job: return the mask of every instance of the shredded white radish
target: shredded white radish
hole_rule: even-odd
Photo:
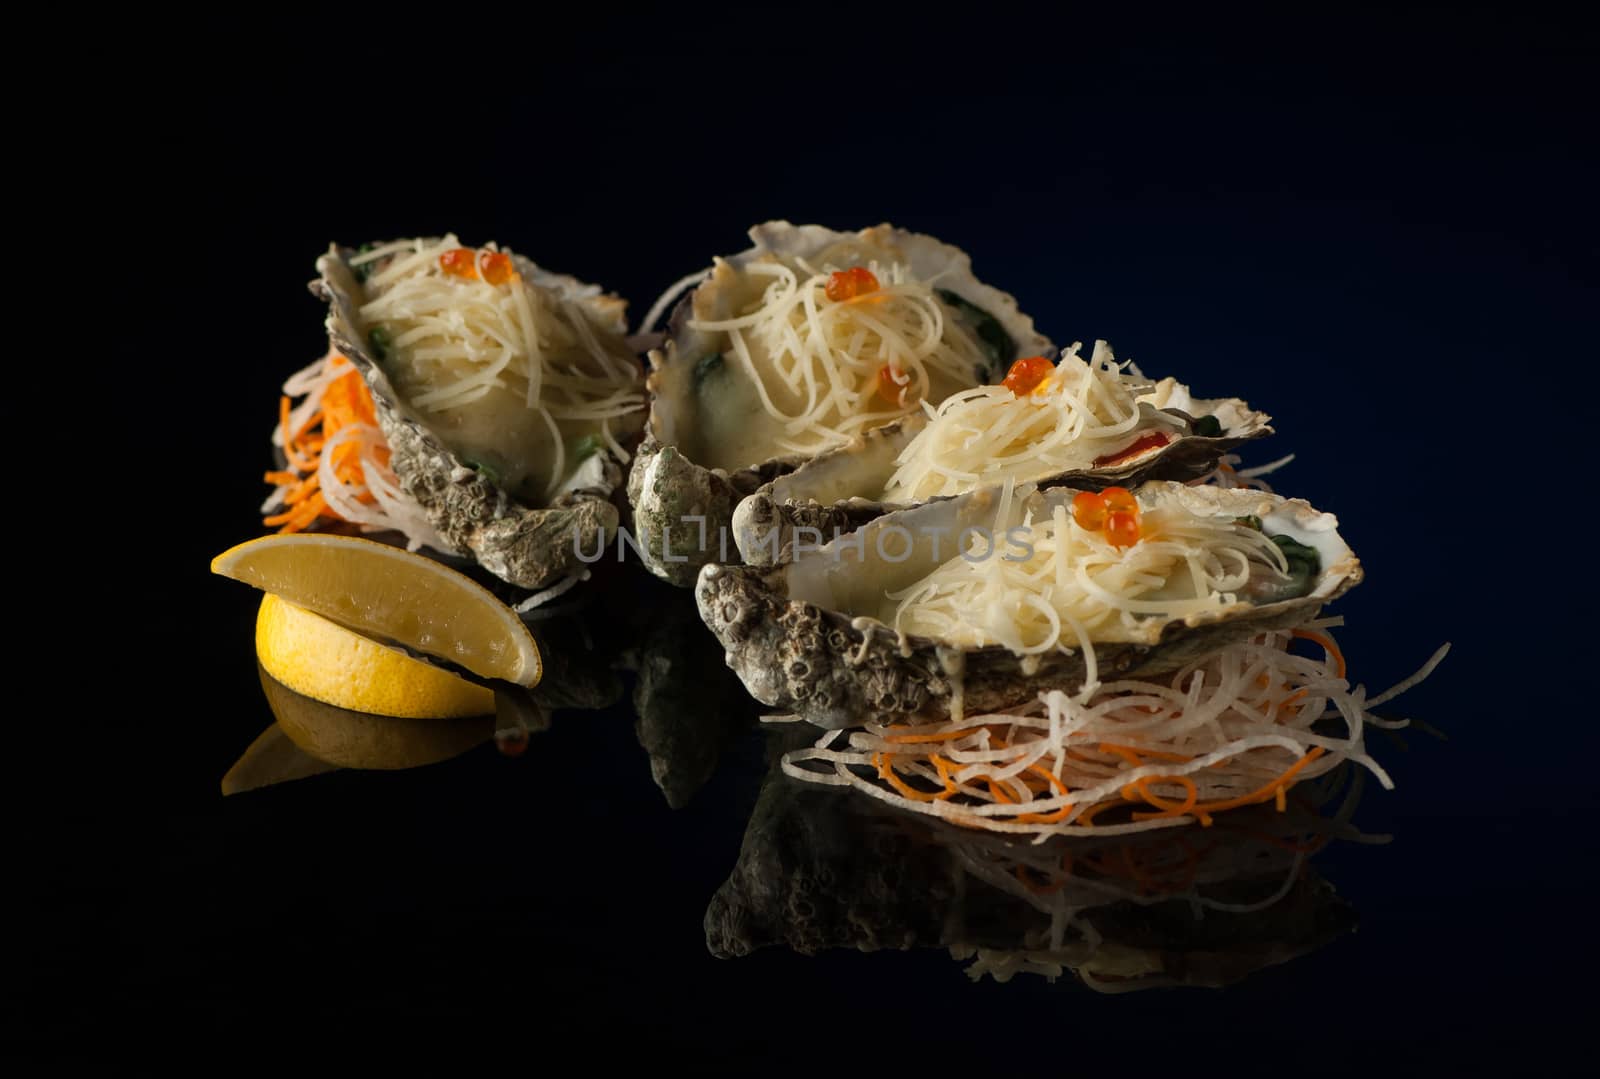
[[[411,406],[438,419],[440,434],[461,454],[493,463],[502,485],[514,491],[525,482],[546,500],[554,497],[582,458],[567,445],[592,435],[626,462],[628,455],[613,434],[614,426],[642,424],[644,405],[642,371],[618,333],[585,301],[593,298],[542,287],[514,272],[507,280],[492,281],[486,268],[504,254],[493,244],[480,249],[464,248],[449,234],[439,241],[403,240],[351,258],[352,265],[382,264],[365,282],[367,301],[360,307],[361,319],[385,338],[386,369]],[[446,273],[440,257],[459,250],[467,273]]]
[[[797,258],[790,264],[771,256],[733,272],[768,281],[759,298],[726,319],[690,319],[692,330],[728,334],[728,360],[754,387],[762,410],[783,425],[777,445],[784,452],[810,454],[844,443],[859,432],[891,422],[927,401],[940,401],[954,391],[975,386],[990,360],[975,332],[955,317],[935,292],[936,281],[915,279],[907,265],[872,259],[863,264],[879,283],[877,288],[849,299],[832,300],[826,295],[831,275],[842,268],[824,260],[819,267]]]
[[[1009,479],[1021,482],[1095,467],[1099,458],[1115,458],[1140,442],[1161,434],[1167,442],[1142,448],[1124,460],[1151,455],[1187,431],[1187,423],[1163,408],[1193,408],[1188,389],[1169,377],[1158,383],[1126,373],[1105,341],[1096,341],[1089,362],[1079,357],[1080,342],[1065,350],[1055,368],[1036,388],[1020,395],[1001,385],[984,386],[952,395],[935,409],[926,405],[931,419],[899,455],[882,497],[892,501],[919,501]]]
[[[1263,531],[1228,517],[1206,517],[1189,511],[1174,501],[1155,502],[1150,494],[1162,485],[1151,485],[1139,490],[1138,542],[1119,547],[1103,531],[1083,528],[1065,504],[1057,504],[1048,518],[1037,523],[1022,517],[1021,503],[1004,499],[987,536],[974,536],[965,550],[906,588],[888,593],[882,620],[901,634],[931,636],[966,648],[1002,644],[1019,656],[1092,647],[1088,643],[1143,640],[1150,620],[1168,621],[1234,605],[1265,577],[1287,580],[1287,559]],[[1027,546],[1009,538],[1026,535]]]
[[[783,771],[808,782],[852,787],[906,810],[976,828],[1043,838],[1057,834],[1113,834],[1210,823],[1214,815],[1239,805],[1283,801],[1287,788],[1351,762],[1370,771],[1388,789],[1391,778],[1365,750],[1364,727],[1373,722],[1364,688],[1346,680],[1330,631],[1340,620],[1327,618],[1226,648],[1161,681],[1123,680],[1105,683],[1091,696],[1049,692],[1014,709],[917,726],[869,724],[851,732],[846,748],[833,748],[830,739],[784,756]],[[1321,643],[1322,654],[1311,658],[1289,650],[1296,635]],[[1094,820],[1096,813],[1120,806],[1112,822]],[[1403,686],[1412,685],[1437,663],[1437,658]]]

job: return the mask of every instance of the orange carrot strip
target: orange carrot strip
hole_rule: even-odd
[[[1198,787],[1188,776],[1171,776],[1169,777],[1145,777],[1135,782],[1139,794],[1148,803],[1156,808],[1158,812],[1136,812],[1131,815],[1133,820],[1147,820],[1181,816],[1187,814],[1196,804],[1198,797]],[[1181,803],[1170,802],[1159,796],[1149,789],[1150,784],[1158,781],[1182,784],[1186,791],[1185,800]]]
[[[1337,645],[1330,636],[1313,630],[1296,629],[1290,634],[1296,638],[1309,640],[1320,645],[1336,661],[1338,677],[1344,678],[1347,670],[1345,658]]]
[[[1257,790],[1248,794],[1229,799],[1201,804],[1192,807],[1198,812],[1209,814],[1260,802],[1275,797],[1277,789],[1288,786],[1289,780],[1324,753],[1323,747],[1314,747],[1280,776]]]

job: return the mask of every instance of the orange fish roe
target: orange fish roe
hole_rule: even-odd
[[[826,298],[834,302],[845,302],[878,291],[881,287],[877,278],[870,270],[863,267],[854,267],[847,270],[832,272],[825,287]]]
[[[500,252],[486,252],[481,255],[479,262],[483,280],[489,284],[498,286],[506,283],[516,276],[510,256]]]
[[[456,248],[445,252],[439,256],[440,268],[444,274],[469,279],[478,279],[475,254],[470,248]]]
[[[1085,531],[1100,532],[1108,542],[1117,547],[1130,547],[1141,539],[1140,509],[1134,496],[1125,488],[1112,486],[1099,493],[1081,492],[1074,496],[1071,511],[1075,523]]]
[[[1055,365],[1047,358],[1042,356],[1033,356],[1020,359],[1014,362],[1002,382],[1005,387],[1020,397],[1040,387],[1055,369]]]

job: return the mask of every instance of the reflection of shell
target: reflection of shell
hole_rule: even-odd
[[[729,747],[756,726],[763,707],[751,698],[722,660],[722,648],[685,603],[682,593],[642,574],[627,591],[638,600],[638,609],[651,612],[648,622],[638,627],[638,645],[630,649],[626,663],[638,673],[633,695],[637,738],[649,757],[651,775],[671,807],[680,809],[712,778]]]
[[[317,261],[319,277],[310,287],[329,304],[327,327],[332,346],[351,360],[371,388],[376,414],[391,451],[391,465],[406,492],[420,504],[441,536],[456,549],[470,552],[485,569],[508,582],[530,590],[544,587],[583,568],[576,551],[601,548],[617,528],[619,515],[609,498],[621,481],[621,465],[603,448],[584,462],[549,507],[526,506],[457,456],[404,401],[370,350],[359,311],[365,291],[346,261],[350,251],[335,247]],[[620,333],[622,329],[622,302],[570,277],[548,273],[521,256],[512,256],[518,272],[532,286],[550,289],[583,304]]]
[[[869,432],[766,483],[736,505],[732,524],[733,538],[743,563],[768,566],[780,560],[796,538],[796,529],[815,529],[800,536],[812,545],[850,531],[883,514],[911,507],[907,504],[876,499],[895,471],[895,459],[927,425],[926,414],[914,413],[895,423]],[[1163,447],[1119,465],[1059,473],[1032,481],[1042,488],[1059,486],[1095,490],[1114,485],[1131,486],[1153,480],[1188,481],[1212,472],[1221,456],[1244,442],[1270,434],[1269,417],[1236,399],[1194,400],[1188,417],[1215,416],[1223,427],[1217,438],[1183,433]]]
[[[1172,985],[1225,986],[1268,967],[1308,954],[1355,927],[1355,912],[1303,857],[1306,837],[1342,834],[1340,825],[1298,798],[1282,814],[1267,806],[1237,810],[1236,827],[1214,829],[1192,844],[1168,831],[1021,844],[892,812],[875,801],[790,780],[775,768],[764,783],[744,835],[737,863],[708,905],[703,924],[709,950],[719,958],[740,957],[773,945],[808,955],[831,949],[948,949],[952,957],[982,956],[967,973],[1029,971],[1055,976],[1070,970],[1097,988],[1123,991]]]
[[[708,565],[698,578],[697,597],[700,613],[725,647],[727,661],[756,698],[828,728],[858,725],[865,716],[882,723],[913,716],[944,717],[959,696],[969,714],[1010,705],[1044,690],[1077,691],[1087,674],[1082,651],[1021,657],[1001,646],[961,649],[924,636],[901,637],[877,618],[847,612],[874,608],[885,592],[906,588],[944,560],[933,556],[938,539],[992,524],[998,492],[991,488],[879,517],[850,536],[801,553],[793,562],[767,568]],[[1322,569],[1308,596],[1257,605],[1243,601],[1173,621],[1148,620],[1143,641],[1095,643],[1100,681],[1167,673],[1253,634],[1302,623],[1362,578],[1359,563],[1336,532],[1337,520],[1301,502],[1252,490],[1161,484],[1159,493],[1196,513],[1228,517],[1257,516],[1276,531],[1319,549]],[[901,529],[916,541],[907,558],[895,563],[877,556],[879,532]],[[1034,521],[1048,517],[1053,504],[1070,500],[1073,490],[1064,488],[1034,494]],[[851,555],[856,534],[861,537],[863,556]],[[905,542],[895,533],[887,547],[898,551]]]
[[[689,318],[716,319],[731,315],[740,268],[766,256],[814,259],[831,250],[865,249],[870,254],[891,252],[922,281],[938,277],[938,284],[987,312],[1008,332],[1019,355],[1053,354],[1054,346],[1038,332],[1010,296],[976,280],[965,252],[929,237],[882,225],[855,233],[841,233],[818,226],[773,222],[750,229],[753,248],[720,261],[709,277],[676,307],[670,320],[665,346],[650,353],[651,412],[644,442],[635,457],[627,485],[636,534],[647,566],[656,574],[677,585],[691,585],[701,565],[709,561],[729,561],[718,549],[725,541],[729,556],[736,557],[730,529],[733,510],[739,500],[770,479],[791,471],[806,458],[778,453],[736,471],[705,468],[682,448],[698,431],[692,368],[706,353],[720,351],[722,336],[690,329]],[[1004,367],[974,373],[976,382],[992,381],[1004,373]],[[684,524],[685,516],[706,518]]]

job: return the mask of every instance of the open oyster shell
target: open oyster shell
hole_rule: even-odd
[[[367,292],[348,262],[355,251],[335,245],[316,262],[318,275],[310,289],[329,304],[327,328],[332,347],[351,360],[371,388],[376,414],[391,452],[391,465],[406,492],[419,503],[440,535],[457,550],[466,551],[491,574],[526,589],[540,589],[584,569],[577,552],[601,549],[619,527],[619,513],[610,498],[622,480],[622,464],[606,446],[593,453],[575,470],[549,505],[534,506],[504,489],[482,469],[469,465],[400,394],[370,346],[370,329],[360,314]],[[549,273],[521,255],[510,255],[524,282],[586,307],[600,325],[620,338],[625,331],[624,301],[569,276]],[[637,430],[618,434],[624,444],[636,436]]]
[[[930,637],[902,635],[866,611],[878,610],[885,593],[907,588],[950,557],[948,539],[968,528],[986,528],[993,523],[1000,490],[990,488],[878,517],[850,535],[801,552],[794,560],[776,567],[705,566],[696,582],[699,613],[726,649],[726,659],[755,698],[829,729],[858,725],[867,716],[878,722],[949,716],[957,699],[968,715],[1009,705],[1049,690],[1077,691],[1087,676],[1083,650],[1020,656],[999,645],[965,649]],[[1142,489],[1200,515],[1232,518],[1256,516],[1271,533],[1285,535],[1318,551],[1321,568],[1306,596],[1261,604],[1243,601],[1175,620],[1146,619],[1140,641],[1094,643],[1100,681],[1169,673],[1211,652],[1258,633],[1302,623],[1361,579],[1360,564],[1337,532],[1337,520],[1304,502],[1252,490],[1162,483]],[[1035,492],[1024,505],[1040,521],[1075,495],[1072,488]],[[878,533],[897,528],[908,536],[880,546]],[[880,549],[907,550],[900,562],[881,557]],[[936,557],[941,536],[945,538],[944,557]]]
[[[733,537],[741,560],[747,565],[771,565],[783,560],[797,538],[815,544],[850,531],[878,517],[917,504],[884,500],[880,496],[894,472],[897,457],[928,424],[926,413],[914,413],[893,424],[866,433],[849,444],[827,452],[766,483],[736,505],[732,521]],[[1185,433],[1153,451],[1115,465],[1062,472],[1031,478],[1040,488],[1067,487],[1097,491],[1111,485],[1132,486],[1151,480],[1187,481],[1212,472],[1222,456],[1240,444],[1272,433],[1269,415],[1253,410],[1241,399],[1190,399],[1186,411],[1168,410],[1188,420],[1215,417],[1222,429],[1216,437]]]
[[[775,449],[773,423],[742,376],[736,384],[742,391],[719,398],[715,411],[702,407],[697,368],[705,358],[723,353],[726,332],[708,333],[690,328],[690,319],[713,320],[730,317],[755,294],[745,268],[758,261],[780,260],[792,266],[797,259],[840,267],[863,264],[874,259],[907,265],[918,280],[937,279],[937,286],[964,302],[948,309],[951,318],[967,319],[974,309],[990,316],[1008,339],[1006,352],[973,374],[972,385],[997,379],[1016,356],[1054,353],[1053,344],[1037,332],[1012,297],[976,280],[965,252],[924,235],[881,225],[854,233],[837,232],[820,226],[772,222],[751,228],[752,249],[716,262],[707,279],[674,308],[663,347],[650,352],[650,415],[645,437],[628,476],[628,494],[638,546],[650,571],[675,584],[687,586],[707,561],[727,562],[737,554],[730,535],[734,506],[765,483],[794,469],[807,458]]]

